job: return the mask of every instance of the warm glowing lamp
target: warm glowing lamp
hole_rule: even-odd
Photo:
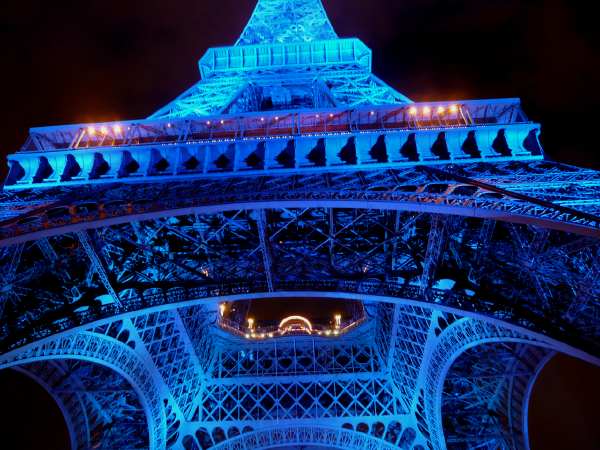
[[[409,114],[412,115],[416,115],[417,113],[417,108],[415,107],[411,107],[409,110]]]
[[[306,327],[308,331],[312,332],[312,323],[306,318],[302,316],[294,315],[285,318],[281,321],[278,328],[280,329],[284,329],[286,325],[290,322],[298,321],[303,323]]]
[[[219,309],[221,317],[223,317],[225,313],[226,309],[226,304],[224,303],[220,303],[219,305]]]
[[[90,136],[94,136],[96,133],[96,131],[94,127],[93,126],[89,126],[87,129],[87,131]]]
[[[458,111],[458,106],[453,104],[453,105],[450,106],[450,112],[453,113],[457,113]]]
[[[424,107],[423,108],[423,114],[427,115],[431,113],[431,108],[427,106],[426,106]]]

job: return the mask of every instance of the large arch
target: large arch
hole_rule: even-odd
[[[424,402],[423,414],[427,417],[428,428],[424,430],[430,437],[431,443],[436,450],[446,448],[446,438],[444,432],[442,410],[445,383],[449,372],[455,363],[472,349],[481,348],[487,345],[504,344],[515,344],[519,350],[528,351],[535,346],[543,350],[539,352],[533,352],[531,370],[525,382],[527,386],[522,392],[522,400],[519,405],[518,414],[522,419],[521,423],[514,426],[524,435],[519,439],[527,445],[527,425],[526,421],[528,401],[533,384],[542,367],[554,353],[554,349],[548,343],[540,341],[529,335],[500,326],[466,318],[458,320],[452,324],[439,336],[439,340],[428,360],[424,373]],[[487,362],[492,364],[497,361],[491,359]],[[425,427],[425,421],[421,420],[422,427]]]
[[[91,367],[97,366],[117,375],[129,384],[137,396],[147,421],[149,448],[156,449],[163,449],[166,445],[166,417],[163,396],[151,370],[147,368],[146,363],[130,347],[115,339],[92,332],[66,333],[54,339],[49,339],[0,356],[0,370],[15,367],[33,374],[47,385],[51,390],[55,388],[46,379],[50,374],[41,375],[47,364],[37,365],[41,363],[72,361],[78,361]],[[77,430],[71,426],[73,432],[81,432],[81,427]],[[57,370],[62,370],[55,364]],[[75,439],[76,443],[82,439]]]
[[[61,413],[66,426],[70,441],[70,449],[79,449],[89,445],[88,432],[89,428],[85,411],[79,398],[73,396],[66,398],[56,391],[52,382],[52,376],[49,372],[59,369],[51,365],[46,368],[46,374],[41,374],[36,371],[25,366],[15,366],[10,369],[2,369],[5,370],[13,370],[31,379],[46,391],[54,401]]]
[[[60,360],[42,361],[20,365],[12,368],[31,378],[43,386],[54,399],[61,411],[68,428],[71,440],[71,449],[76,450],[108,446],[112,448],[146,449],[150,447],[147,415],[134,388],[121,375],[105,366],[83,360],[65,358]]]
[[[8,267],[16,301],[7,302],[0,346],[7,350],[55,333],[121,314],[202,299],[240,295],[266,296],[275,292],[367,294],[409,300],[470,313],[477,313],[551,337],[559,336],[568,344],[590,354],[600,354],[597,338],[600,329],[594,322],[597,306],[599,242],[591,238],[524,225],[485,220],[374,209],[363,210],[316,208],[297,209],[275,208],[271,210],[244,210],[200,216],[194,214],[106,227],[94,231],[68,234],[2,249],[1,260]],[[360,237],[362,248],[355,252],[347,250],[353,239]],[[64,271],[71,276],[59,285],[46,282],[64,276]]]
[[[445,378],[444,391],[441,404],[444,433],[447,449],[457,449],[486,444],[488,448],[529,449],[528,408],[531,391],[539,373],[554,353],[539,346],[506,342],[497,342],[478,345],[466,350],[454,361]]]

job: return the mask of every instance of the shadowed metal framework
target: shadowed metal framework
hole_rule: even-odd
[[[286,448],[380,449],[528,449],[527,406],[536,376],[556,351],[600,363],[600,173],[545,159],[538,138],[540,127],[525,116],[518,99],[414,103],[371,73],[371,51],[360,39],[339,39],[318,0],[261,0],[235,46],[209,49],[199,62],[201,81],[145,120],[34,128],[22,149],[8,157],[10,170],[0,197],[0,368],[15,368],[36,380],[54,397],[67,422],[73,449],[263,449]],[[286,298],[359,300],[364,306],[365,320],[341,336],[293,335],[257,341],[219,327],[219,303]]]

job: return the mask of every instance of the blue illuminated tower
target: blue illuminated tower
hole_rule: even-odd
[[[74,449],[435,449],[528,449],[527,404],[538,373],[556,351],[600,363],[600,173],[545,159],[538,138],[540,127],[525,116],[518,99],[414,103],[371,73],[371,50],[360,40],[337,37],[319,0],[261,0],[235,46],[209,49],[199,62],[201,81],[145,120],[33,128],[22,149],[8,157],[9,173],[0,197],[0,368],[13,368],[35,379],[51,394],[64,414]],[[304,305],[314,301],[346,308],[328,321],[297,314],[269,324],[247,313],[254,304]]]

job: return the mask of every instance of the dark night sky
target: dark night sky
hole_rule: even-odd
[[[374,70],[380,77],[414,100],[448,100],[466,98],[521,97],[531,119],[542,123],[544,145],[549,158],[600,169],[595,122],[600,105],[600,66],[596,16],[591,14],[587,2],[563,0],[394,0],[323,0],[339,36],[358,36],[374,49]],[[0,43],[2,91],[0,154],[12,152],[24,142],[28,126],[138,118],[147,116],[195,82],[198,77],[196,61],[207,47],[232,44],[240,33],[256,0],[182,0],[166,1],[112,0],[79,2],[59,0],[45,1],[5,0],[0,3]],[[590,391],[600,372],[563,358],[551,364],[542,377],[531,411],[535,437],[533,450],[549,448],[573,448],[566,433],[556,437],[556,430],[568,431],[575,425],[574,434],[588,441],[577,448],[600,448],[599,430],[588,418],[598,417],[594,409],[600,402],[597,387]],[[41,396],[21,382],[0,374],[0,390],[27,391],[38,410],[49,411]],[[558,415],[552,405],[566,410],[564,428],[551,418]],[[43,448],[66,448],[63,443],[52,447],[46,435]],[[2,423],[6,430],[16,429],[14,425]],[[561,389],[569,379],[572,384],[568,389]],[[31,423],[32,417],[25,414],[24,419]]]

